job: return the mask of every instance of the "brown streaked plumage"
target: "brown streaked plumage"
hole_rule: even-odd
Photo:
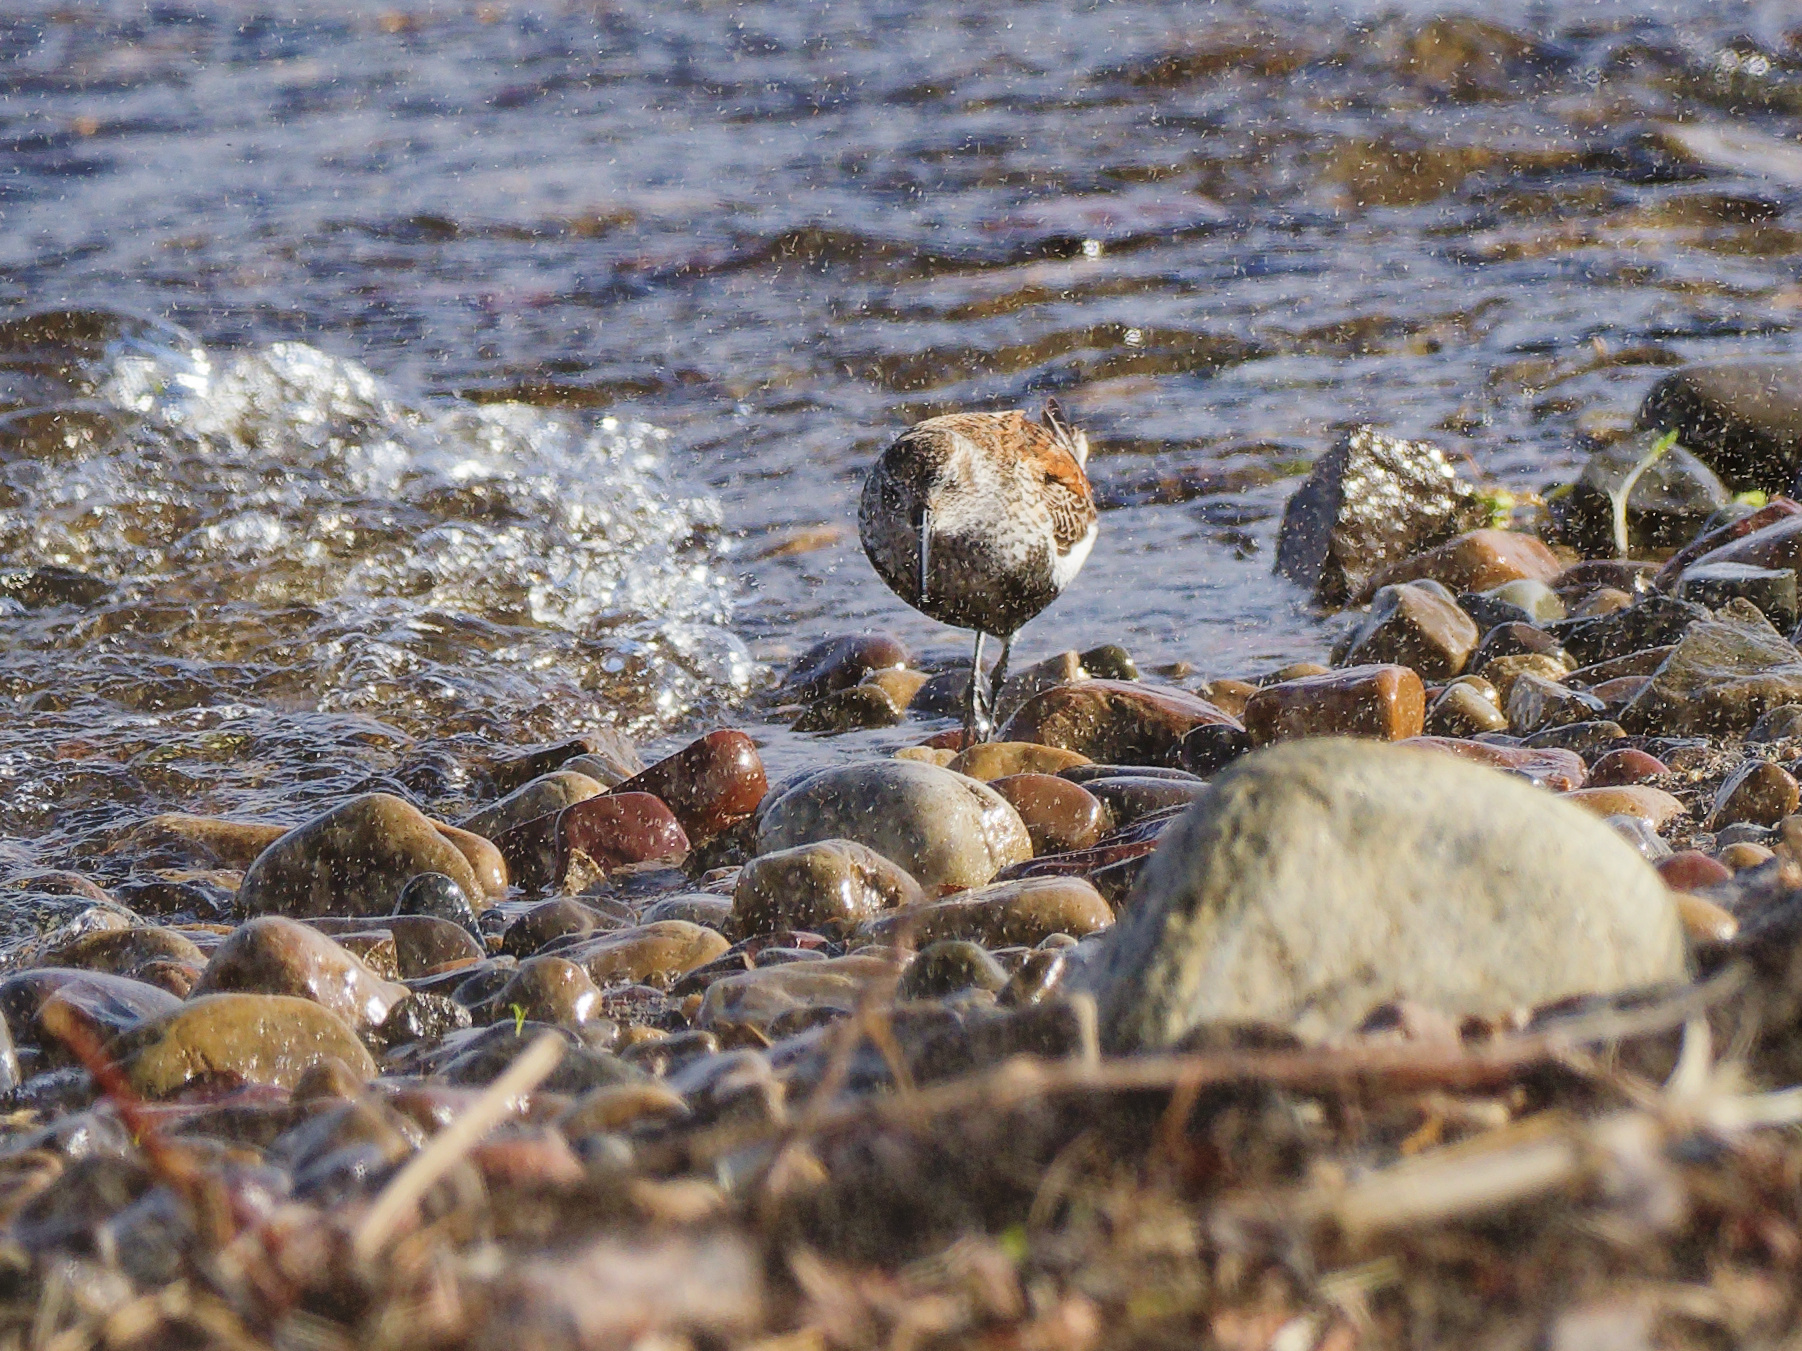
[[[977,631],[976,648],[966,715],[967,738],[987,734],[1015,633],[1067,587],[1085,560],[1097,534],[1097,513],[1086,474],[1087,439],[1064,420],[1054,401],[1047,403],[1041,424],[1030,421],[1023,411],[951,414],[915,424],[885,451],[865,482],[860,509],[860,538],[875,571],[896,594],[932,619]],[[992,633],[1004,642],[984,709],[980,679],[983,642]]]

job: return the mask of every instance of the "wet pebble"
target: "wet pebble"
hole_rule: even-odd
[[[1588,787],[1613,787],[1640,784],[1669,772],[1662,761],[1642,750],[1629,747],[1609,751],[1594,761],[1588,779]]]
[[[1245,729],[1254,744],[1263,745],[1282,740],[1327,736],[1361,736],[1394,741],[1420,735],[1424,724],[1425,693],[1419,676],[1406,666],[1389,664],[1351,667],[1269,685],[1259,690],[1246,704]]]
[[[1512,732],[1524,737],[1567,724],[1600,720],[1607,713],[1607,707],[1592,694],[1524,671],[1511,682],[1504,707]]]
[[[691,840],[707,839],[754,813],[769,788],[764,768],[754,741],[742,731],[723,729],[712,731],[671,754],[614,790],[615,796],[637,793],[650,794],[667,805]]]
[[[718,957],[730,945],[727,939],[715,930],[682,921],[666,920],[601,935],[562,950],[557,954],[583,966],[598,986],[627,981],[637,983],[660,982],[666,985],[691,970]]]
[[[1548,546],[1534,536],[1487,528],[1474,530],[1384,569],[1367,585],[1370,594],[1386,585],[1423,579],[1435,580],[1454,593],[1465,591],[1483,591],[1521,578],[1550,583],[1564,570],[1562,564]]]
[[[920,949],[904,970],[896,995],[897,1000],[937,999],[966,990],[999,991],[1008,983],[1009,974],[983,946],[967,940],[949,939],[930,943]]]
[[[1716,615],[1694,621],[1651,682],[1618,717],[1628,731],[1722,735],[1749,729],[1764,713],[1787,704],[1802,702],[1802,654],[1771,627],[1762,615],[1743,601],[1733,600]]]
[[[464,854],[421,812],[395,796],[377,793],[355,798],[282,835],[260,854],[245,874],[238,893],[238,906],[251,915],[268,913],[301,917],[329,914],[384,915],[391,912],[405,884],[417,874],[435,872],[452,877],[475,905],[486,904],[486,895]]]
[[[469,1009],[476,1023],[489,1023],[505,1019],[528,1020],[577,1028],[600,1014],[600,992],[584,967],[561,957],[548,955],[524,959],[498,990]]]
[[[161,968],[166,962],[192,968],[196,976],[206,962],[205,956],[192,940],[173,929],[154,926],[144,926],[126,929],[101,931],[82,935],[46,954],[46,964],[50,966],[86,969],[139,979],[146,966]]]
[[[1150,814],[1188,806],[1207,788],[1204,780],[1189,781],[1132,775],[1092,779],[1087,785],[1087,791],[1098,800],[1106,811],[1114,828],[1125,826]]]
[[[1445,687],[1426,712],[1423,729],[1429,735],[1461,737],[1506,730],[1509,722],[1493,698],[1485,696],[1484,689],[1493,697],[1494,687],[1480,677],[1457,681]]]
[[[397,915],[384,920],[384,926],[393,937],[398,975],[403,979],[421,976],[459,964],[480,961],[486,954],[486,947],[466,929],[447,920],[432,915]]]
[[[1015,944],[1031,947],[1053,934],[1067,934],[1079,938],[1107,927],[1114,921],[1112,909],[1091,883],[1079,877],[1041,877],[1000,882],[905,910],[888,913],[862,925],[855,936],[862,941],[892,943],[906,935],[917,947],[943,939],[968,939],[992,948]]]
[[[120,1036],[112,1046],[135,1092],[152,1100],[168,1097],[195,1083],[214,1088],[242,1083],[273,1085],[293,1089],[308,1070],[330,1058],[340,1061],[363,1082],[375,1076],[375,1063],[350,1026],[315,1000],[281,995],[222,993],[194,998],[161,1015],[146,1020]]]
[[[167,991],[144,982],[100,972],[58,968],[38,968],[13,973],[0,982],[0,1011],[9,1030],[8,1053],[15,1047],[36,1049],[43,1056],[39,1068],[83,1063],[76,1049],[68,1046],[56,1020],[44,1021],[45,1004],[54,999],[65,1006],[65,1017],[87,1034],[95,1047],[104,1047],[119,1033],[180,1006],[180,1000]]]
[[[1530,675],[1550,683],[1560,683],[1569,673],[1564,663],[1545,654],[1529,653],[1497,658],[1488,662],[1479,669],[1479,673],[1496,690],[1501,709],[1506,711],[1515,681],[1524,675]]]
[[[1746,735],[1746,741],[1756,744],[1780,741],[1802,736],[1802,704],[1785,704],[1769,710],[1758,718]]]
[[[640,918],[642,924],[666,920],[680,920],[736,935],[733,916],[733,902],[730,897],[704,892],[689,892],[663,898],[646,908]]]
[[[435,917],[457,925],[473,933],[479,932],[477,917],[468,895],[455,879],[445,874],[428,872],[419,874],[410,879],[402,889],[391,912],[393,916]]]
[[[1775,856],[1774,851],[1762,844],[1743,841],[1737,841],[1719,847],[1716,856],[1721,863],[1732,871],[1737,872],[1760,866]]]
[[[1002,867],[1031,857],[1031,840],[1015,809],[985,784],[944,769],[912,761],[888,760],[855,763],[810,774],[774,798],[762,812],[757,838],[758,855],[830,839],[848,839],[861,843],[900,866],[931,894],[987,883]]]
[[[1657,861],[1654,865],[1667,886],[1676,891],[1692,891],[1729,880],[1733,873],[1725,864],[1697,850],[1682,850]]]
[[[819,642],[799,655],[785,673],[777,697],[796,702],[810,702],[837,690],[857,685],[873,671],[907,666],[908,652],[899,641],[886,634],[837,635]]]
[[[1182,690],[1115,680],[1092,680],[1055,687],[1028,700],[1006,723],[1003,734],[1008,740],[1037,742],[1076,752],[1098,762],[1175,766],[1184,737],[1196,727],[1219,724],[1237,728],[1237,721],[1218,708]]]
[[[610,931],[628,927],[626,922],[570,897],[559,897],[533,906],[507,927],[501,943],[501,953],[519,958],[529,957],[556,940],[567,937],[585,937],[599,930]]]
[[[1392,664],[1413,668],[1422,679],[1439,680],[1459,675],[1481,636],[1471,618],[1459,607],[1451,593],[1438,583],[1422,581],[1382,587],[1373,597],[1367,616],[1348,634],[1335,654],[1335,661],[1351,667]]]
[[[886,910],[918,904],[925,898],[920,886],[906,871],[866,846],[850,840],[824,840],[759,855],[741,868],[734,890],[733,909],[737,932],[745,936],[800,929],[842,938],[866,920]]]
[[[1576,789],[1563,795],[1565,800],[1597,816],[1605,817],[1621,814],[1641,817],[1658,831],[1687,814],[1681,801],[1668,792],[1645,785],[1614,786]]]
[[[792,725],[792,730],[798,733],[837,735],[859,730],[894,726],[905,720],[906,711],[885,688],[874,684],[862,684],[832,693],[808,705]]]
[[[534,778],[498,801],[472,814],[459,823],[462,828],[491,839],[520,824],[595,796],[605,791],[603,784],[587,775],[564,769]]]
[[[689,839],[669,806],[652,794],[619,790],[573,805],[557,815],[557,844],[554,880],[560,884],[568,880],[579,855],[604,871],[649,862],[679,862],[689,850]]]
[[[407,994],[403,986],[377,978],[352,952],[312,927],[281,916],[263,916],[240,926],[215,949],[193,993],[196,997],[226,992],[292,996],[314,1000],[356,1029],[369,1029],[381,1023],[394,1003]]]
[[[1745,762],[1725,780],[1715,794],[1706,829],[1716,830],[1729,825],[1747,822],[1769,826],[1796,812],[1802,793],[1795,778],[1780,766],[1771,762],[1757,759]]]
[[[728,1023],[768,1029],[786,1015],[804,1011],[843,1015],[854,1011],[868,983],[893,979],[895,964],[877,957],[847,956],[816,962],[794,963],[756,969],[718,979],[708,987],[694,1021],[696,1026],[707,1030]]]
[[[1055,775],[1072,767],[1091,763],[1089,758],[1070,750],[1029,742],[992,741],[978,744],[958,753],[946,766],[953,771],[984,782],[1022,774]]]
[[[1077,783],[1046,773],[1018,773],[990,780],[990,787],[1013,806],[1027,829],[1034,856],[1090,847],[1113,825],[1107,810],[1096,796]]]

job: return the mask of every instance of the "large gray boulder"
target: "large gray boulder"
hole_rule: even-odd
[[[1448,756],[1360,741],[1329,739],[1289,743],[1255,753],[1236,763],[1165,837],[1120,920],[1083,976],[1099,999],[1104,1043],[1118,1051],[1170,1046],[1199,1025],[1220,1022],[1277,1022],[1315,1039],[1352,1029],[1379,1003],[1402,997],[1450,1012],[1493,1015],[1582,993],[1604,993],[1686,978],[1686,955],[1674,903],[1657,875],[1613,830],[1583,810],[1503,773]]]

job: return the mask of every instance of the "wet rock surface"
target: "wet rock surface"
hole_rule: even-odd
[[[770,801],[761,815],[756,847],[759,855],[829,839],[848,839],[866,846],[898,865],[930,892],[981,885],[1002,868],[1031,856],[1031,839],[1017,812],[998,793],[970,778],[933,766],[903,760],[851,765],[812,774]]]
[[[1340,606],[1362,591],[1371,576],[1383,568],[1480,524],[1486,514],[1473,486],[1464,480],[1439,448],[1428,443],[1398,439],[1366,425],[1349,433],[1332,451],[1318,459],[1286,507],[1277,542],[1277,571],[1310,590],[1317,603]]]
[[[296,1088],[306,1074],[327,1061],[337,1061],[361,1081],[375,1077],[374,1061],[349,1026],[316,1001],[292,996],[221,992],[195,999],[140,1023],[113,1042],[112,1051],[123,1066],[135,1091],[150,1099],[164,1098],[197,1084],[214,1089],[249,1084]]]
[[[378,978],[355,956],[331,938],[302,923],[279,916],[265,916],[242,925],[214,950],[193,993],[197,996],[229,992],[292,996],[315,1000],[355,1029],[367,1029],[382,1023],[393,1004],[406,994],[405,987]]]
[[[1637,417],[1642,428],[1676,432],[1683,446],[1703,459],[1734,491],[1757,490],[1774,494],[1789,491],[1802,464],[1802,368],[1790,361],[1737,361],[1691,365],[1664,378],[1647,394]]]
[[[1167,1046],[1207,1022],[1262,1021],[1294,1025],[1316,1035],[1346,1030],[1384,999],[1406,998],[1460,1013],[1494,1014],[1559,998],[1685,978],[1686,960],[1675,913],[1657,874],[1600,822],[1494,771],[1402,748],[1325,741],[1267,749],[1223,776],[1162,848],[1092,970],[1106,1042],[1118,1048]]]
[[[1185,736],[1201,726],[1239,727],[1236,720],[1204,700],[1178,690],[1111,680],[1093,680],[1054,688],[1027,701],[1008,722],[1003,733],[1010,740],[1036,742],[1074,752],[1098,762],[1176,765]]]
[[[733,913],[738,932],[747,935],[801,929],[841,938],[881,911],[918,904],[925,899],[919,884],[906,871],[866,846],[847,840],[828,840],[761,854],[741,868],[734,888]]]
[[[249,914],[273,913],[299,917],[330,914],[389,914],[407,882],[420,873],[441,873],[455,880],[476,907],[485,903],[487,897],[467,859],[423,813],[393,795],[377,793],[356,798],[281,836],[261,853],[246,872],[237,897],[238,905]]]

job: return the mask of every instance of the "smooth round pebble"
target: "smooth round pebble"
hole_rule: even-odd
[[[1664,763],[1646,752],[1635,748],[1624,748],[1609,751],[1597,759],[1590,768],[1586,787],[1618,787],[1644,783],[1653,778],[1670,772]]]
[[[1721,862],[1697,850],[1682,850],[1660,860],[1654,865],[1667,886],[1676,891],[1691,891],[1728,880],[1732,875],[1731,870]]]
[[[1015,808],[1028,831],[1035,856],[1091,847],[1113,824],[1101,800],[1081,785],[1054,775],[1039,773],[1019,773],[991,780],[989,786]]]

